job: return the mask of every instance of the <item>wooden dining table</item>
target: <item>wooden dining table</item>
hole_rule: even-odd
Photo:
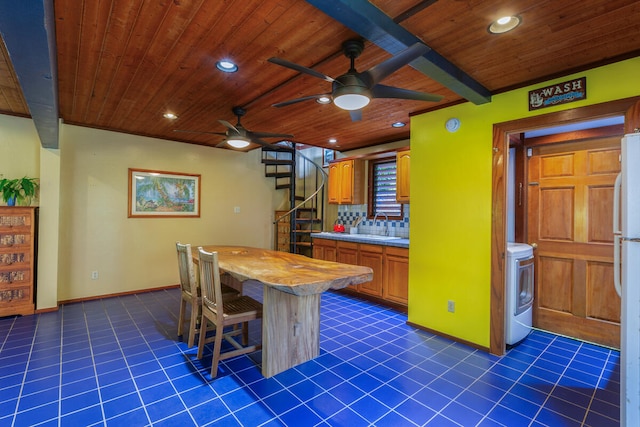
[[[241,282],[253,280],[263,283],[262,354],[262,373],[264,377],[270,377],[318,356],[320,351],[320,294],[330,289],[339,289],[373,280],[372,268],[314,259],[301,255],[278,251],[241,246],[229,246],[207,245],[202,247],[206,252],[218,252],[219,268]],[[198,248],[192,247],[194,262],[198,263]]]

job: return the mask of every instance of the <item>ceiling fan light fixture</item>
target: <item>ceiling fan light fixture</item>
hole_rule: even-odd
[[[236,64],[229,60],[222,60],[215,63],[218,70],[228,73],[233,73],[238,71],[238,67]]]
[[[244,148],[250,145],[250,141],[246,138],[239,136],[234,136],[234,137],[227,138],[226,143],[232,147],[235,148],[239,149]]]
[[[488,28],[488,32],[492,34],[502,34],[512,30],[519,26],[523,20],[519,17],[521,16],[514,15],[512,16],[506,16],[502,17],[491,23]]]

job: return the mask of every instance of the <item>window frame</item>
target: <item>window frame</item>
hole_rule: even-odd
[[[367,177],[368,181],[367,214],[367,219],[373,219],[376,213],[374,201],[375,201],[374,171],[376,165],[386,163],[393,163],[396,167],[396,184],[397,182],[397,163],[395,155],[394,157],[389,157],[377,159],[370,159],[368,162],[368,173]],[[400,215],[387,216],[389,220],[402,220],[404,217],[404,207],[402,203],[395,202],[400,206]],[[384,216],[377,216],[384,219]]]

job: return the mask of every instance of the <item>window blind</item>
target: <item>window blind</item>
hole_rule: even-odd
[[[373,184],[373,214],[379,213],[380,214],[384,213],[389,217],[402,217],[402,205],[396,202],[396,163],[394,159],[393,161],[378,162],[373,165],[372,178]]]

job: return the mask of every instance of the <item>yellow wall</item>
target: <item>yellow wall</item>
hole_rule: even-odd
[[[264,168],[260,162],[260,150],[244,153],[65,125],[61,145],[60,263],[58,301],[169,285],[178,283],[175,244],[177,240],[194,245],[212,244],[246,245],[267,248],[272,246],[273,221],[274,210],[281,202],[274,194],[274,181],[264,177]],[[201,218],[127,218],[128,168],[136,168],[201,174]],[[98,280],[91,280],[91,271],[98,271]],[[234,207],[240,207],[240,213],[234,213]]]
[[[629,60],[552,81],[494,96],[491,103],[477,106],[467,103],[413,117],[411,123],[411,221],[410,236],[409,321],[413,323],[489,348],[490,315],[491,182],[492,178],[492,124],[640,95],[640,57]],[[587,76],[587,100],[544,109],[533,112],[528,112],[528,91],[581,76]],[[450,117],[458,117],[463,124],[457,133],[447,133],[444,123]],[[447,312],[447,300],[455,301],[455,314]]]

